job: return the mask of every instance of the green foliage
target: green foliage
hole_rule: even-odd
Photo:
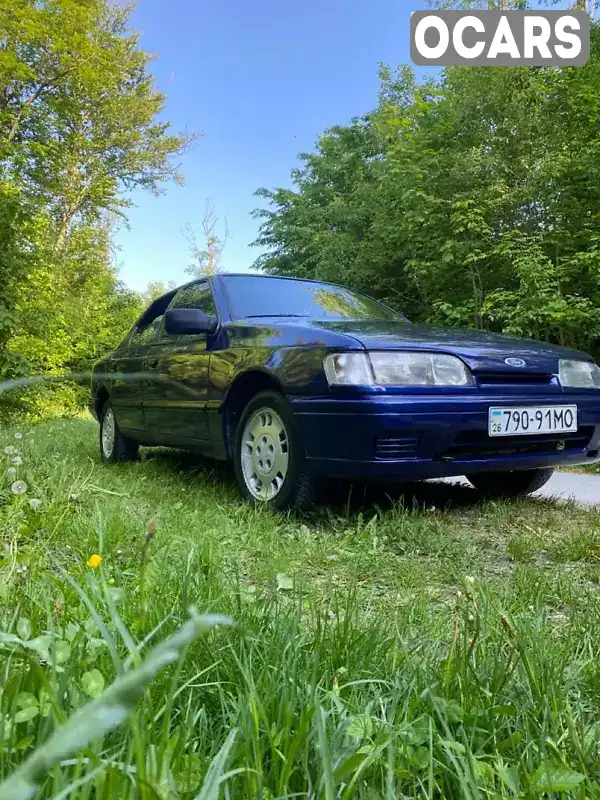
[[[142,299],[119,285],[112,262],[111,237],[115,222],[128,204],[126,192],[140,187],[157,193],[166,180],[182,181],[170,157],[182,150],[194,137],[171,134],[168,123],[159,120],[165,97],[156,91],[148,66],[151,57],[140,48],[138,36],[130,28],[131,7],[103,0],[42,0],[0,0],[0,164],[0,379],[27,374],[49,374],[87,367],[100,355],[117,344],[141,310]],[[46,390],[21,397],[11,395],[9,406],[35,415],[47,409],[48,397],[57,395]]]
[[[447,68],[437,81],[418,82],[409,68],[382,68],[379,105],[373,112],[347,126],[330,129],[318,141],[315,153],[302,155],[303,166],[293,172],[295,190],[259,191],[270,207],[255,212],[263,220],[257,245],[267,249],[256,264],[268,272],[344,282],[385,301],[416,320],[490,329],[600,351],[600,134],[597,111],[600,104],[600,26],[592,25],[592,57],[584,68]]]
[[[144,306],[145,307],[151,304],[152,302],[168,292],[176,288],[177,284],[173,281],[169,281],[168,284],[157,281],[150,281],[146,290],[142,295]]]
[[[143,452],[142,461],[106,468],[97,459],[97,425],[81,419],[0,430],[0,649],[4,658],[0,703],[0,797],[14,798],[40,784],[39,797],[193,800],[224,797],[259,798],[488,798],[598,797],[600,790],[600,614],[600,512],[534,500],[480,505],[471,491],[442,484],[416,486],[414,498],[381,492],[295,520],[241,504],[229,475],[208,471],[197,458],[160,450]],[[189,620],[189,606],[234,618],[238,628],[218,628],[192,642],[199,628]]]

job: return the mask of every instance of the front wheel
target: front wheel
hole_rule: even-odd
[[[466,475],[467,478],[473,486],[487,497],[496,498],[512,498],[523,497],[537,491],[549,481],[554,471],[552,468],[540,468],[540,469],[497,472],[488,472]]]
[[[242,415],[236,434],[234,461],[236,479],[242,495],[253,503],[267,505],[277,510],[303,510],[313,503],[314,487],[312,478],[306,470],[304,452],[300,444],[292,411],[286,399],[280,394],[273,392],[262,392],[254,397],[248,404]]]
[[[138,457],[139,446],[137,442],[123,435],[118,427],[114,411],[108,402],[102,409],[100,420],[100,452],[103,463],[115,463],[121,461],[127,461],[134,460]]]

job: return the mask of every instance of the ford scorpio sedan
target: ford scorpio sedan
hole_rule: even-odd
[[[590,463],[600,456],[600,370],[587,354],[544,343],[471,330],[456,330],[417,325],[373,299],[340,286],[303,280],[248,274],[223,274],[186,284],[154,301],[114,353],[94,366],[91,407],[100,424],[100,453],[106,463],[136,458],[139,445],[184,448],[232,462],[242,496],[280,509],[306,506],[325,477],[402,482],[464,474],[477,489],[490,496],[516,496],[531,493],[546,483],[555,467]]]

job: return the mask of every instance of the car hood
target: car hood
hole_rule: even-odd
[[[562,358],[573,358],[590,360],[590,356],[583,352],[527,339],[480,331],[418,325],[402,321],[355,320],[351,321],[312,321],[311,326],[346,334],[361,343],[366,349],[375,350],[405,349],[435,351],[459,355],[472,370],[493,371],[516,370],[556,373],[558,369],[558,360]],[[524,368],[506,365],[505,358],[520,358],[526,362]]]

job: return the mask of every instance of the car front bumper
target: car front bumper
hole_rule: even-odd
[[[447,395],[377,395],[354,397],[292,397],[295,417],[310,469],[314,473],[334,477],[411,480],[460,475],[485,471],[520,470],[588,464],[600,459],[600,392],[565,393],[558,395]],[[490,406],[564,405],[577,404],[579,430],[575,433],[533,435],[489,438],[488,433],[488,414]]]

